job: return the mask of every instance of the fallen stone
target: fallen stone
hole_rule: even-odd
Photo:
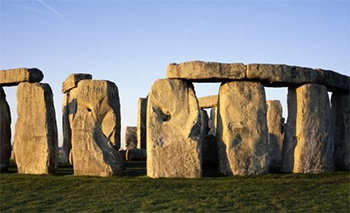
[[[40,82],[44,77],[43,73],[38,69],[36,68],[26,69],[28,68],[19,68],[17,69],[1,70],[0,73],[0,86],[13,86],[17,85],[22,82],[29,82],[33,83],[36,82]]]
[[[71,124],[72,140],[72,148],[71,153],[73,160],[74,175],[82,175],[103,176],[119,175],[123,168],[123,161],[119,152],[117,151],[120,147],[120,109],[118,89],[116,85],[112,82],[107,81],[87,80],[81,80],[78,85],[75,96],[77,109]]]
[[[279,100],[273,100],[271,101],[267,101],[267,115],[268,137],[268,144],[270,159],[270,167],[280,167],[282,164],[282,148],[283,144],[284,136],[283,130],[284,120],[282,117],[282,106]]]
[[[183,80],[167,79],[160,79],[153,84],[148,97],[147,114],[147,175],[152,178],[167,177],[174,177],[197,178],[201,177],[202,173],[201,164],[201,123],[198,102],[192,84]]]
[[[330,133],[330,127],[331,123],[330,118],[330,106],[326,87],[321,85],[311,84],[306,84],[295,89],[289,87],[288,94],[288,118],[283,147],[283,160],[282,171],[286,172],[303,173],[316,173],[334,171],[334,161],[333,156],[334,144],[332,136]]]
[[[214,96],[209,96],[198,98],[198,100],[200,108],[210,108],[217,107],[218,97],[217,95],[212,95]]]
[[[334,141],[334,152],[335,168],[338,170],[343,170],[350,171],[350,105],[350,97],[349,93],[333,93],[331,99],[333,123]]]
[[[58,166],[58,147],[57,128],[52,90],[48,84],[34,83],[20,83],[17,89],[17,112],[18,116],[15,128],[14,143],[13,149],[17,166],[18,172],[28,174],[55,174]]]
[[[9,166],[9,162],[11,155],[11,118],[10,109],[8,104],[6,100],[6,95],[2,87],[0,87],[0,172],[6,172]]]
[[[66,93],[70,90],[77,87],[79,81],[89,79],[87,80],[92,79],[92,75],[90,74],[80,73],[77,73],[69,75],[66,79],[62,84],[62,93]]]
[[[146,149],[146,125],[147,107],[147,98],[139,98],[138,102],[138,106],[137,125],[137,148],[142,149]]]
[[[184,79],[189,80],[195,82],[218,82],[230,80],[243,79],[246,77],[246,65],[239,63],[235,63],[231,64],[211,62],[195,61],[186,62],[178,64],[173,63],[168,65],[167,70],[167,78]]]
[[[264,87],[259,82],[243,82],[234,81],[222,84],[220,88],[219,95],[217,122],[217,133],[219,160],[219,172],[228,175],[250,175],[266,173],[269,171],[268,136],[266,116],[266,103]]]
[[[137,148],[137,127],[132,127],[128,126],[127,128],[126,126],[125,135],[125,148],[128,149],[132,149]]]

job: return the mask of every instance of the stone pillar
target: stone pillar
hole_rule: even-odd
[[[203,137],[207,135],[209,131],[208,120],[209,122],[209,117],[207,113],[204,109],[200,109],[201,125],[201,134]]]
[[[269,169],[268,140],[268,132],[266,118],[266,103],[264,87],[259,82],[251,82],[235,81],[225,83],[221,85],[219,93],[219,99],[217,121],[217,132],[219,159],[219,172],[228,175],[249,175],[267,173]]]
[[[125,135],[125,148],[128,149],[132,149],[137,148],[137,127],[132,127],[128,126],[127,128],[126,126]]]
[[[177,177],[196,178],[201,177],[202,173],[201,164],[201,124],[199,107],[192,83],[182,80],[159,79],[153,84],[148,97],[147,114],[147,175],[153,178],[164,177]]]
[[[137,129],[137,148],[142,149],[146,149],[146,125],[147,107],[147,98],[139,98],[138,102]]]
[[[295,89],[293,88],[289,88],[288,93],[288,117],[283,148],[283,162],[282,171],[286,172],[305,173],[317,173],[330,171],[334,171],[334,163],[333,156],[334,146],[333,139],[330,133],[330,126],[331,122],[330,117],[330,105],[327,90],[325,86],[313,84],[305,84]]]
[[[282,106],[279,100],[270,100],[272,101],[267,101],[267,115],[268,137],[268,143],[270,159],[270,167],[280,167],[282,163],[282,149],[284,136],[283,129],[283,123],[284,119],[282,117]]]
[[[77,109],[71,124],[72,128],[72,150],[74,175],[83,175],[106,176],[117,175],[123,170],[123,161],[120,154],[117,150],[120,145],[120,107],[118,89],[116,85],[112,82],[107,81],[87,80],[81,80],[78,85],[76,93],[76,99]]]
[[[334,92],[331,99],[332,105],[333,128],[334,136],[334,152],[335,168],[338,170],[345,170],[350,171],[350,97],[349,93],[344,93]]]
[[[6,95],[2,87],[0,87],[0,172],[4,172],[7,171],[9,165],[9,161],[11,156],[11,118],[10,109],[8,104],[6,100]]]
[[[210,115],[208,123],[209,130],[210,129],[208,134],[216,136],[217,120],[217,107],[212,107],[210,111]]]
[[[18,170],[19,173],[32,174],[53,174],[56,172],[58,164],[58,147],[57,128],[52,90],[48,84],[36,83],[20,83],[17,89],[17,112],[18,116],[15,128],[14,143],[13,149]]]

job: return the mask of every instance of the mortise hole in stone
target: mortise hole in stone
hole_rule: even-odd
[[[89,112],[93,111],[89,108],[87,108],[87,111]]]

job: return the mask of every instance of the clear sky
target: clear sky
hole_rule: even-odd
[[[145,97],[154,81],[165,77],[167,64],[196,60],[230,63],[240,62],[245,63],[276,63],[328,69],[350,76],[350,4],[348,0],[328,1],[307,0],[303,1],[229,1],[202,1],[194,0],[154,1],[82,0],[0,0],[0,69],[6,69],[24,67],[36,67],[43,71],[45,76],[43,82],[50,84],[53,90],[59,131],[61,141],[61,112],[63,96],[61,92],[61,84],[70,73],[91,73],[94,79],[103,79],[115,82],[119,89],[121,102],[122,126],[123,133],[126,126],[137,126],[137,102],[139,97]],[[280,99],[283,105],[285,117],[287,109],[286,102],[287,89],[266,89],[267,99]],[[198,97],[217,94],[219,84],[195,84]],[[11,107],[13,122],[16,118],[15,88],[4,88]]]

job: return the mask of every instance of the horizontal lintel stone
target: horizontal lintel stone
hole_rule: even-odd
[[[199,106],[201,108],[210,108],[217,107],[218,97],[218,95],[211,95],[213,96],[209,96],[198,98]]]
[[[31,69],[23,68],[16,68],[18,69],[14,69],[2,70],[0,72],[0,86],[15,86],[23,82],[29,82],[33,83],[36,82],[40,82],[44,77],[43,72],[36,68],[29,68]]]
[[[74,73],[70,75],[66,78],[66,79],[62,84],[62,93],[66,93],[70,90],[77,87],[79,81],[87,79],[88,80],[92,79],[92,75],[91,74],[79,73]]]

